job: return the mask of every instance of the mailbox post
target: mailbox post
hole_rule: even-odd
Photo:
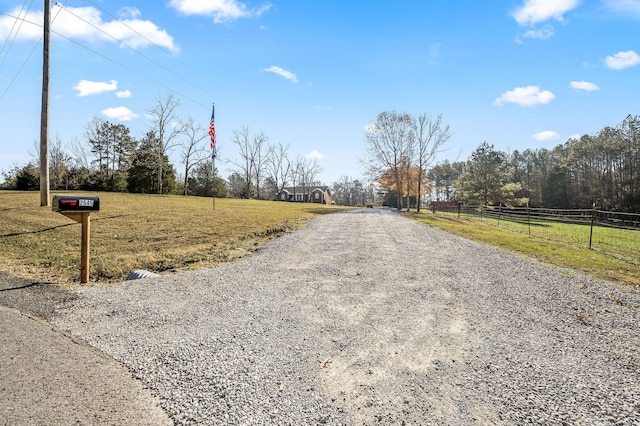
[[[53,197],[52,210],[62,214],[77,222],[82,224],[81,243],[81,272],[80,279],[81,283],[87,283],[89,280],[89,264],[90,242],[90,215],[92,211],[99,211],[100,207],[100,202],[98,197],[84,196],[59,196],[57,195]]]

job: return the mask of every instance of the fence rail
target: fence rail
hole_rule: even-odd
[[[631,264],[640,266],[640,214],[600,210],[596,208],[588,209],[555,209],[520,207],[488,206],[463,206],[458,208],[434,209],[434,213],[454,216],[461,220],[478,220],[488,224],[513,231],[536,236],[609,253]]]

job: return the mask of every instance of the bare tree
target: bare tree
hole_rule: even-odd
[[[81,142],[76,136],[69,145],[69,149],[73,159],[76,167],[84,168],[88,169],[89,167],[88,154],[86,149],[86,145]]]
[[[398,209],[402,209],[403,205],[402,197],[405,191],[406,181],[406,172],[413,156],[415,139],[413,121],[409,114],[392,111],[386,111],[379,114],[375,123],[371,125],[365,135],[367,158],[363,164],[370,174],[378,179],[387,174],[391,177],[397,191]]]
[[[315,186],[318,174],[322,172],[323,169],[321,165],[319,165],[316,159],[305,158],[301,161],[300,166],[300,174],[305,194],[310,194],[311,190],[312,190],[311,186]]]
[[[256,192],[257,198],[261,199],[260,190],[264,173],[266,172],[267,156],[267,152],[265,149],[265,145],[268,139],[266,135],[262,132],[260,132],[253,137],[253,153],[254,171]]]
[[[63,189],[63,180],[66,176],[71,166],[71,161],[72,159],[66,152],[60,135],[56,135],[55,140],[48,142],[49,152],[49,167],[50,185],[51,189],[58,190]],[[34,160],[33,163],[38,165],[40,158],[40,146],[38,142],[34,140],[33,145],[33,149],[28,152]]]
[[[417,211],[420,212],[422,185],[426,177],[426,171],[438,153],[441,152],[442,146],[451,138],[451,133],[448,124],[443,124],[442,119],[442,114],[440,114],[434,119],[423,113],[413,122],[416,147],[415,145],[416,161],[418,168],[418,180]]]
[[[240,160],[236,161],[229,161],[238,168],[235,172],[237,174],[241,177],[245,185],[244,198],[251,198],[251,184],[254,173],[254,163],[252,160],[252,150],[250,134],[248,127],[243,127],[242,129],[233,131],[232,142],[237,145],[239,150]]]
[[[165,99],[161,96],[156,97],[154,106],[147,110],[151,121],[152,129],[157,136],[157,144],[155,144],[156,156],[157,162],[156,167],[157,171],[158,193],[163,194],[163,164],[165,156],[167,156],[170,150],[177,145],[176,139],[180,134],[180,128],[176,114],[176,109],[181,103],[170,93]]]
[[[302,185],[303,175],[304,159],[298,155],[291,164],[289,175],[292,183],[293,191],[294,201],[298,201],[296,193],[297,193],[297,186]],[[304,202],[304,196],[302,200]]]
[[[255,197],[259,197],[260,186],[267,163],[265,145],[268,139],[262,131],[252,136],[246,126],[241,129],[233,131],[232,142],[238,146],[240,158],[238,161],[229,161],[238,168],[235,172],[239,174],[244,180],[246,185],[245,198],[252,198],[253,194],[253,188],[256,189]]]
[[[288,158],[289,145],[283,145],[282,143],[278,143],[278,145],[269,145],[266,164],[266,172],[268,176],[274,183],[277,192],[280,193],[287,184],[291,167],[291,163]]]
[[[339,204],[349,206],[353,205],[354,201],[354,197],[353,193],[354,185],[353,181],[349,176],[343,175],[333,184],[334,196],[335,201]]]
[[[50,160],[49,167],[50,165],[51,184],[53,189],[68,189],[63,184],[70,168],[72,158],[65,152],[61,137],[58,134],[50,146]]]
[[[184,166],[184,184],[183,195],[188,195],[188,180],[192,169],[203,161],[208,158],[207,146],[200,143],[208,137],[207,130],[198,124],[195,124],[193,118],[189,117],[188,120],[180,125],[180,133],[184,138],[182,144],[182,159]]]

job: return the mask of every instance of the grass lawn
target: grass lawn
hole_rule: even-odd
[[[78,195],[94,195],[100,197],[101,210],[91,214],[90,281],[113,282],[123,280],[135,269],[143,269],[157,272],[193,269],[210,266],[244,256],[269,239],[301,227],[307,219],[316,215],[337,211],[343,207],[300,203],[228,199],[215,199],[215,211],[212,198],[112,193],[93,193],[83,192]],[[0,272],[57,283],[79,282],[80,270],[80,241],[81,225],[47,207],[40,207],[39,192],[0,191]],[[69,192],[52,192],[52,195],[74,194]]]
[[[605,279],[630,284],[640,285],[640,265],[638,253],[640,253],[640,231],[626,230],[609,230],[605,231],[601,228],[594,229],[594,237],[598,235],[599,241],[594,240],[594,249],[588,249],[589,233],[586,225],[545,222],[543,226],[550,228],[543,234],[534,230],[530,235],[524,229],[514,229],[513,224],[502,221],[499,227],[496,220],[485,221],[460,219],[454,214],[433,213],[426,211],[419,213],[406,213],[409,217],[437,228],[481,242],[504,248],[528,256],[534,257],[544,262],[558,266],[577,269]],[[602,238],[604,232],[613,233],[613,237]]]
[[[91,249],[90,282],[115,282],[123,280],[136,268],[159,272],[185,270],[211,266],[247,255],[271,238],[301,228],[312,216],[346,209],[342,207],[299,203],[228,199],[216,199],[214,211],[212,198],[111,193],[84,193],[80,194],[100,196],[101,210],[91,214]],[[80,239],[81,225],[47,207],[39,207],[39,192],[0,191],[0,271],[32,279],[63,284],[80,282]],[[584,230],[565,230],[567,224],[557,225],[564,227],[562,233],[570,236],[576,231],[581,235],[581,244],[550,237],[551,225],[545,224],[549,232],[543,236],[513,231],[505,222],[498,226],[475,220],[458,220],[454,215],[423,213],[404,213],[410,217],[426,224],[481,242],[494,245],[559,266],[578,269],[606,279],[640,286],[640,242],[633,230],[602,241],[595,240],[594,250],[588,250],[588,238],[584,244]],[[55,192],[51,195],[73,193]]]

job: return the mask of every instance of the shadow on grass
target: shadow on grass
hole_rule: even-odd
[[[5,234],[0,235],[0,238],[5,237],[11,237],[32,234],[36,234],[45,232],[69,226],[78,225],[77,221],[71,223],[63,224],[47,228],[37,230],[29,231],[18,232]],[[108,219],[110,219],[127,216],[125,215],[118,215],[114,216],[96,218],[92,219],[92,221],[98,221]]]
[[[6,234],[0,235],[0,237],[11,237],[32,234],[36,234],[45,232],[69,226],[76,225],[77,223],[73,222],[75,223],[64,224],[32,231],[26,231]]]

